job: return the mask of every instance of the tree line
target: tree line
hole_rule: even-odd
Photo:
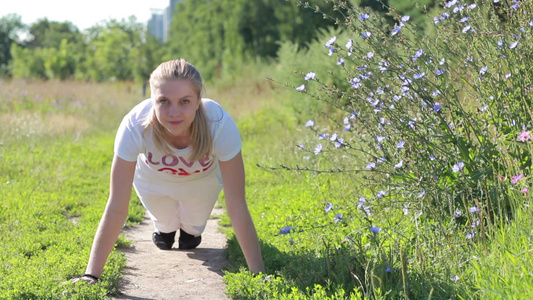
[[[147,80],[152,69],[163,60],[182,57],[194,63],[208,79],[230,72],[250,60],[268,61],[275,58],[281,41],[290,41],[304,47],[316,37],[319,29],[336,26],[336,15],[341,19],[343,12],[327,1],[319,0],[309,0],[303,5],[298,1],[264,0],[185,0],[177,5],[169,32],[169,40],[164,43],[151,36],[146,25],[139,22],[133,17],[122,21],[112,20],[97,24],[82,33],[73,23],[52,21],[42,19],[30,25],[23,24],[19,15],[8,15],[0,18],[0,76],[17,78],[70,79],[99,81],[114,80]],[[389,12],[389,4],[407,13],[414,8],[410,1],[394,0],[378,1],[354,0],[352,4],[383,12],[385,17]],[[435,6],[434,0],[418,1],[418,5]],[[325,19],[324,14],[331,16]]]

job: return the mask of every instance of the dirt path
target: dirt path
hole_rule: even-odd
[[[123,250],[128,261],[119,284],[119,292],[111,299],[132,299],[141,300],[162,299],[166,300],[175,299],[228,299],[224,293],[225,286],[222,280],[222,270],[227,264],[224,254],[224,249],[226,245],[226,240],[224,235],[218,231],[218,219],[210,219],[202,236],[202,242],[198,248],[193,250],[180,250],[174,249],[170,251],[159,250],[152,242],[151,238],[154,227],[148,217],[140,225],[124,230],[128,239],[132,240],[133,249]],[[223,209],[215,208],[212,215],[219,215],[223,213]],[[177,248],[177,236],[175,246]]]

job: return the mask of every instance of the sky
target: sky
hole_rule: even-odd
[[[30,25],[39,19],[46,18],[51,21],[70,21],[82,31],[103,21],[114,19],[120,20],[125,19],[132,15],[136,17],[138,22],[145,23],[151,18],[151,8],[163,9],[169,6],[169,0],[0,0],[0,18],[8,14],[14,13],[21,16],[23,24]]]

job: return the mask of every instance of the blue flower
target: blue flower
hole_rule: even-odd
[[[479,72],[480,75],[484,75],[488,69],[488,66],[484,66],[486,67],[482,67]]]
[[[382,230],[381,227],[377,227],[371,226],[370,228],[370,232],[378,234],[376,233],[378,233]]]
[[[347,50],[351,50],[353,45],[353,39],[348,39],[347,44],[346,42],[345,46]]]
[[[403,26],[400,25],[400,26],[395,27],[391,32],[391,36],[393,36],[400,32],[400,30],[401,30]]]
[[[392,271],[390,267],[388,265],[385,270],[385,271],[389,273],[390,272]]]
[[[439,69],[434,73],[438,76],[439,76],[443,74],[446,70],[446,68],[441,68],[443,69]]]
[[[452,170],[455,173],[459,172],[464,166],[464,163],[462,162],[458,162],[458,163],[453,165]]]
[[[451,279],[451,281],[456,282],[461,278],[457,275],[454,275]]]
[[[467,7],[470,11],[471,10],[477,7],[478,6],[474,3],[475,4],[471,4]]]
[[[332,209],[333,205],[333,204],[330,203],[326,205],[325,210],[326,213],[330,211]]]
[[[516,41],[512,43],[509,47],[511,49],[513,49],[517,46],[518,42],[519,41]]]
[[[314,126],[314,121],[310,120],[308,120],[305,125],[305,127],[310,127]]]
[[[377,198],[383,198],[386,194],[386,192],[382,190],[381,192],[380,190],[377,194]]]
[[[336,50],[332,47],[329,47],[328,56],[332,56],[335,51]]]
[[[405,23],[406,22],[410,20],[410,16],[406,15],[405,17],[404,15],[401,19],[401,21]]]
[[[337,62],[337,65],[343,65],[345,61],[344,58],[340,58]]]
[[[311,80],[316,79],[316,74],[313,72],[308,72],[304,77],[305,80],[307,81]]]
[[[432,109],[434,112],[439,112],[442,108],[443,107],[439,104],[441,103],[435,103]]]
[[[343,215],[342,213],[339,213],[334,216],[335,223],[342,221]]]
[[[436,90],[430,95],[434,98],[441,94],[440,90]]]
[[[364,38],[369,38],[372,34],[371,32],[367,31],[365,32],[364,32],[360,35]]]
[[[425,190],[421,190],[423,191],[417,196],[417,198],[421,198],[425,196],[426,193]]]
[[[462,30],[462,32],[463,34],[467,32],[471,29],[471,25],[466,25]]]
[[[462,211],[458,209],[457,208],[454,214],[454,217],[457,218],[458,218],[462,215]]]
[[[279,232],[279,233],[284,235],[290,233],[291,229],[292,231],[292,226],[284,226],[286,227],[282,227]]]
[[[316,155],[320,153],[323,147],[322,144],[317,144],[316,148],[314,150],[314,154]]]
[[[377,136],[376,139],[376,141],[380,143],[381,142],[385,140],[386,138],[382,136]]]
[[[457,4],[458,0],[452,0],[450,1],[445,4],[445,8],[449,8]]]
[[[363,21],[369,19],[369,15],[367,14],[361,14],[359,18],[360,21]]]
[[[394,166],[394,168],[396,168],[397,169],[402,167],[403,165],[403,160],[400,160],[399,163]]]
[[[300,92],[305,90],[305,85],[303,84],[295,88],[296,90]]]
[[[405,144],[405,141],[400,141],[396,146],[397,149],[403,149]]]
[[[415,79],[420,79],[424,77],[425,76],[425,72],[421,72],[421,73],[416,74],[412,77]]]
[[[465,22],[469,21],[470,17],[466,16],[468,17],[465,17],[461,19],[460,20],[461,23],[465,23]]]
[[[334,36],[328,40],[325,44],[325,47],[330,48],[335,42],[337,37],[335,36]]]
[[[372,52],[367,52],[367,57],[369,58],[373,58],[374,57],[374,53]]]
[[[376,167],[376,163],[374,162],[370,162],[366,167],[366,169],[371,170],[375,168]]]

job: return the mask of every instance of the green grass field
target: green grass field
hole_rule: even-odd
[[[295,106],[316,106],[258,76],[241,80],[241,85],[222,83],[208,85],[207,95],[222,104],[236,118],[244,143],[243,152],[247,175],[247,197],[262,245],[267,274],[253,276],[244,269],[245,264],[226,216],[222,221],[229,241],[228,254],[230,265],[225,277],[228,296],[238,299],[533,299],[533,216],[530,209],[531,195],[527,196],[513,221],[505,224],[496,224],[492,234],[485,239],[464,243],[464,238],[434,230],[445,226],[424,216],[405,214],[387,203],[381,203],[373,208],[373,218],[368,218],[358,207],[360,195],[367,193],[362,176],[351,173],[322,174],[282,170],[274,171],[257,166],[295,165],[306,161],[303,157],[309,155],[296,150],[296,145],[310,138],[302,128],[306,120],[295,112]],[[107,199],[109,174],[115,130],[124,114],[142,98],[140,86],[131,83],[27,82],[0,82],[0,264],[0,299],[103,299],[115,291],[124,258],[117,250],[111,254],[99,284],[92,286],[63,284],[66,280],[83,274],[94,234]],[[138,200],[132,195],[128,223],[141,221],[143,211]],[[326,156],[321,159],[311,157],[312,163],[324,169],[335,168],[339,162]],[[128,245],[121,237],[116,247]],[[377,233],[368,230],[380,227]]]

